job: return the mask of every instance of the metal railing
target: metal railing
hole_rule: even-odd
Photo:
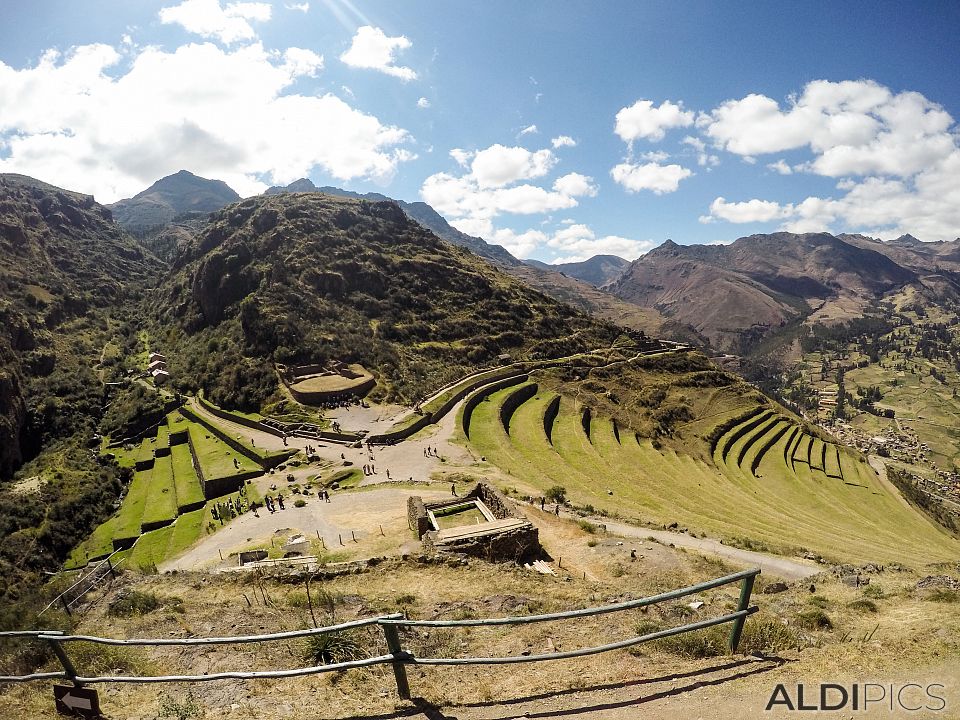
[[[42,610],[38,613],[38,617],[50,610],[55,604],[60,603],[68,615],[72,614],[72,606],[108,576],[112,579],[115,578],[115,571],[120,564],[114,565],[112,559],[119,551],[114,551],[107,557],[100,561],[85,575],[83,573],[87,566],[80,569],[80,577],[68,588],[61,593]]]
[[[56,679],[67,680],[77,686],[102,683],[143,683],[204,682],[227,679],[248,679],[287,678],[387,664],[392,664],[399,696],[403,699],[411,698],[405,665],[486,665],[537,662],[581,657],[606,652],[727,623],[732,624],[728,639],[729,651],[737,651],[746,618],[759,609],[750,602],[754,581],[760,570],[756,568],[739,572],[683,588],[640,599],[586,609],[546,614],[485,619],[449,620],[409,620],[399,613],[361,619],[320,628],[247,636],[201,638],[118,639],[81,635],[68,635],[55,631],[24,631],[0,632],[0,639],[30,639],[48,643],[63,667],[62,671],[38,673],[20,676],[0,676],[0,684]],[[399,632],[401,628],[424,627],[458,628],[463,627],[518,625],[582,618],[640,608],[680,598],[740,581],[740,595],[736,611],[719,616],[606,644],[562,652],[534,655],[452,658],[418,657],[403,649]],[[389,654],[316,666],[274,671],[235,671],[193,675],[141,676],[85,676],[78,674],[63,646],[77,641],[114,646],[200,646],[257,643],[315,636],[375,625],[382,629]]]

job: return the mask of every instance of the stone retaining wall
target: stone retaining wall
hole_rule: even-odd
[[[522,370],[511,368],[492,377],[477,379],[455,393],[439,408],[435,412],[423,415],[411,425],[397,430],[369,437],[370,444],[389,444],[406,439],[428,425],[437,423],[451,411],[453,407],[471,393],[481,388],[496,386],[497,390],[517,383],[511,381],[517,377],[527,377]]]
[[[530,377],[526,374],[521,374],[503,379],[480,388],[472,395],[467,398],[464,404],[462,419],[462,428],[466,436],[469,438],[469,428],[470,420],[473,411],[479,403],[483,401],[493,393],[506,388],[526,381]]]
[[[430,531],[430,523],[424,503],[420,496],[410,496],[408,499],[407,508],[408,524],[410,529],[414,531],[418,539],[422,538],[426,532]]]

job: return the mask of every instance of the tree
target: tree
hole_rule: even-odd
[[[563,486],[555,485],[546,490],[545,497],[548,501],[560,504],[566,504],[566,490]]]

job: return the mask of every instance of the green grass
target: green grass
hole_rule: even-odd
[[[716,466],[665,446],[656,450],[648,439],[637,440],[630,428],[620,427],[620,443],[615,439],[610,418],[593,417],[589,439],[580,424],[581,405],[563,396],[549,445],[543,427],[543,412],[555,393],[543,390],[518,408],[511,419],[509,436],[499,423],[498,410],[503,400],[517,388],[509,388],[480,403],[472,414],[469,442],[477,452],[512,476],[515,484],[540,494],[553,485],[564,485],[573,503],[661,524],[673,522],[722,538],[745,537],[781,552],[803,547],[826,557],[855,561],[918,565],[957,557],[960,543],[916,512],[907,508],[880,483],[873,470],[852,453],[840,451],[838,464],[834,445],[827,445],[827,469],[842,469],[844,480],[829,476],[819,468],[820,456],[816,456],[813,469],[798,461],[795,473],[783,458],[789,441],[798,447],[796,454],[804,459],[813,437],[802,436],[798,445],[791,432],[784,432],[786,417],[768,417],[730,444],[726,462],[719,462],[725,440],[717,442]],[[759,459],[756,477],[749,469],[766,442],[773,442]]]
[[[421,406],[422,414],[431,414],[438,411],[448,400],[467,386],[480,380],[492,378],[507,371],[505,367],[497,367],[487,372],[481,373],[455,385]],[[390,428],[391,431],[402,429],[416,422],[421,416],[411,412],[408,416],[404,417]]]
[[[195,452],[202,471],[207,479],[226,477],[240,473],[260,469],[259,465],[247,457],[235,451],[207,428],[195,423],[188,423],[188,428]]]
[[[177,516],[177,496],[174,481],[173,469],[170,456],[165,456],[156,459],[155,464],[152,470],[143,515],[141,521],[142,525],[149,525],[160,522],[172,522]]]
[[[150,488],[152,473],[151,469],[135,473],[122,504],[117,519],[113,537],[122,539],[138,537],[141,533],[140,528]]]
[[[438,524],[441,530],[469,525],[474,525],[487,522],[487,519],[479,509],[475,507],[470,507],[459,511],[440,514],[434,513]]]
[[[328,478],[319,480],[325,487],[329,487],[334,483],[338,483],[339,489],[343,489],[355,487],[361,482],[364,476],[362,470],[356,468],[340,469],[334,473]]]
[[[184,443],[171,447],[171,456],[178,506],[179,508],[187,507],[195,503],[204,501],[203,491],[193,466],[192,457],[188,444]]]
[[[166,556],[168,544],[173,533],[173,526],[168,526],[160,529],[145,533],[138,539],[131,552],[129,561],[133,567],[142,571],[150,571],[161,564]]]
[[[144,437],[136,453],[135,458],[136,463],[144,462],[152,458],[154,454],[155,440],[154,438]]]
[[[106,556],[112,553],[113,549],[112,541],[116,532],[118,517],[114,516],[98,526],[88,538],[71,552],[65,564],[66,569],[70,569],[84,566],[89,561],[94,558]]]

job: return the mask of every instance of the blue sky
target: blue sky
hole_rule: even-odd
[[[558,262],[610,251],[631,259],[669,237],[678,242],[728,242],[742,235],[779,230],[859,231],[889,239],[907,231],[926,241],[960,236],[960,78],[955,32],[960,28],[960,5],[953,3],[416,2],[161,0],[42,1],[4,4],[0,10],[0,171],[21,172],[110,202],[134,194],[160,177],[182,168],[228,182],[244,196],[306,175],[317,183],[429,202],[457,226],[523,256]]]

